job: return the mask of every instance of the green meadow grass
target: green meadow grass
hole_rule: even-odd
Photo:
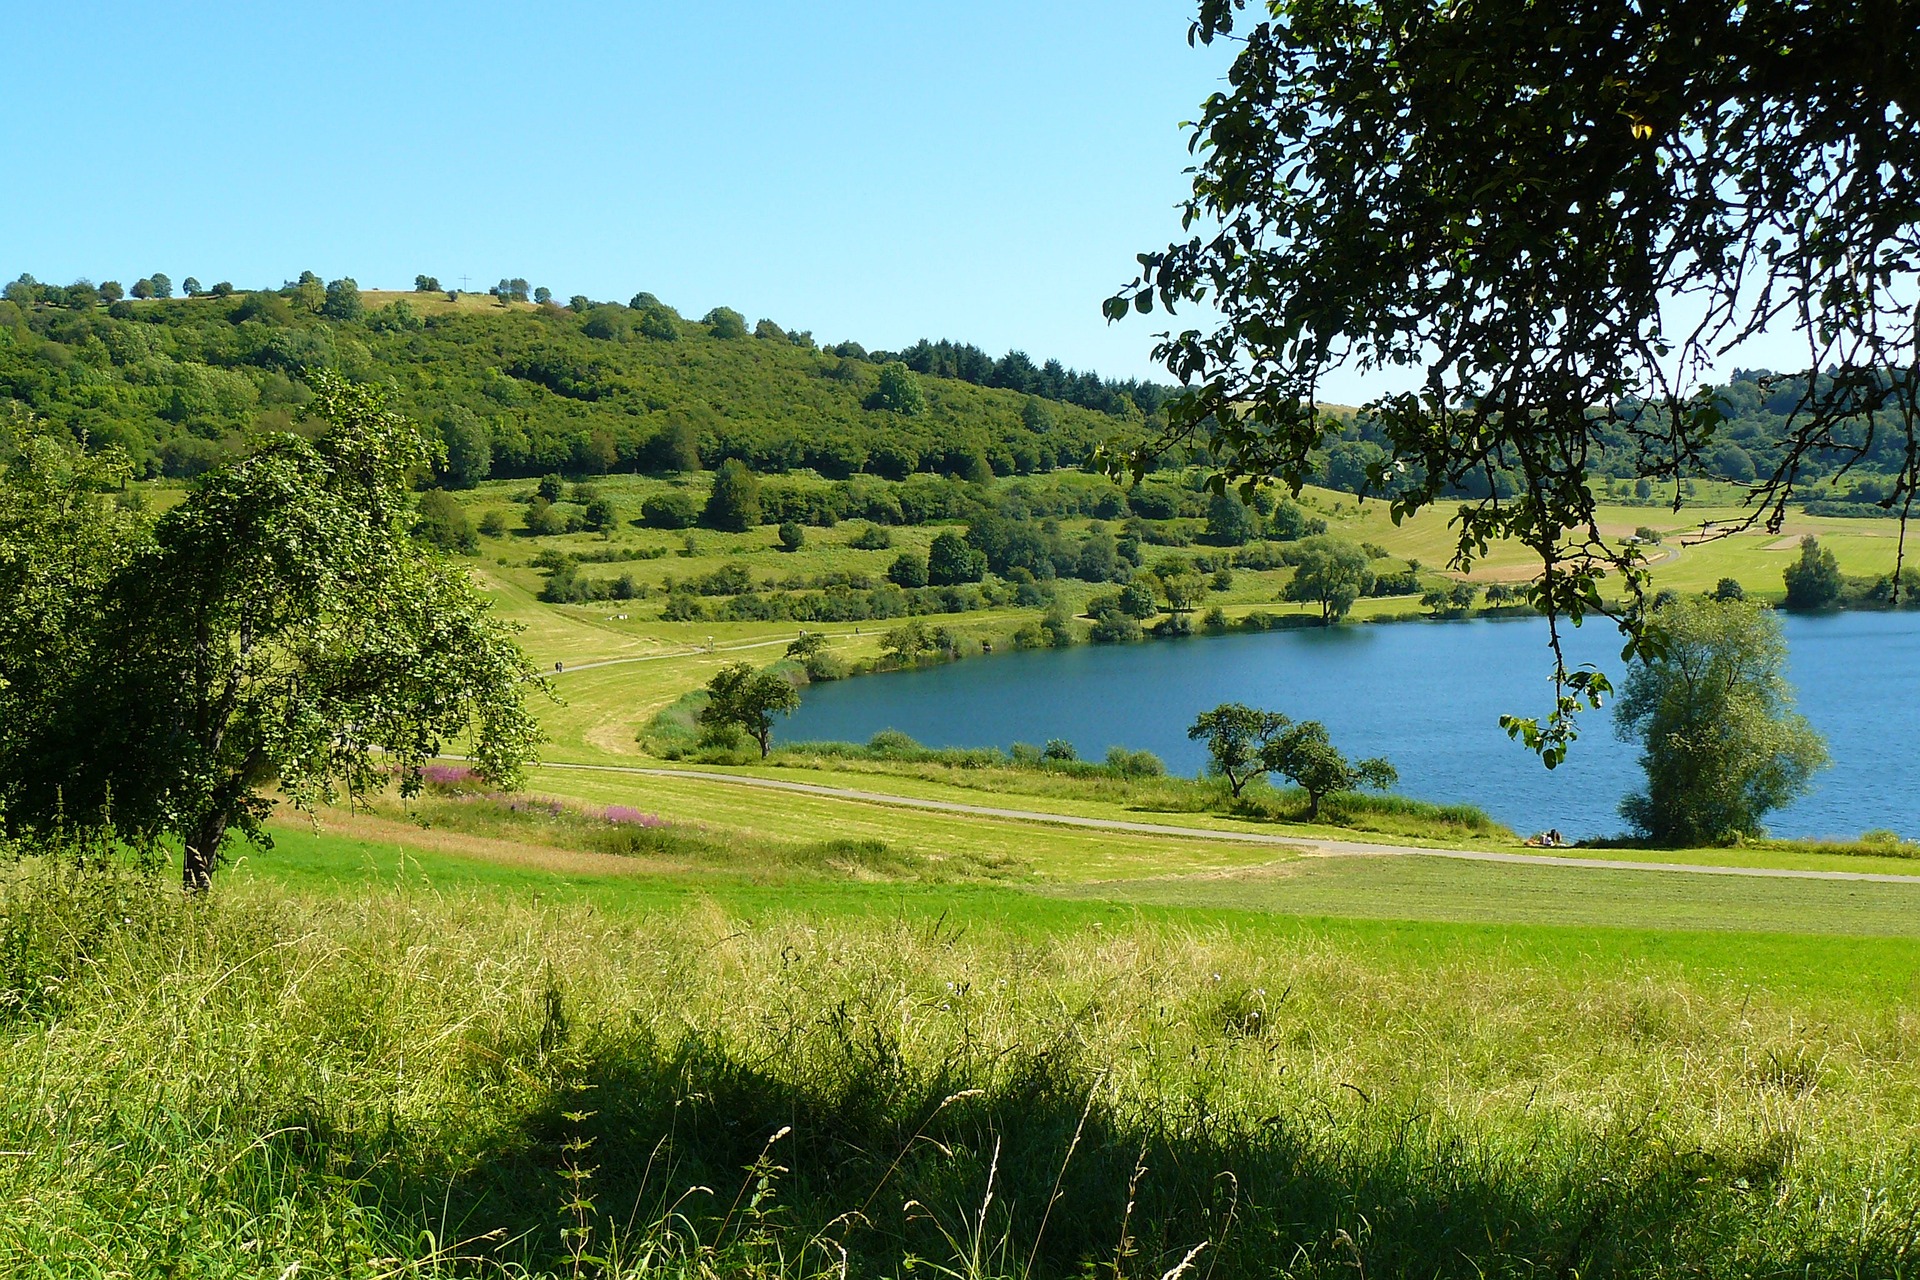
[[[0,886],[0,1272],[47,1275],[1115,1276],[1233,1276],[1898,1275],[1915,1243],[1919,943],[1910,938],[1616,927],[1647,914],[1610,887],[1616,925],[1329,919],[1220,898],[1179,904],[1050,896],[1007,885],[861,881],[817,866],[590,874],[281,827],[276,849],[247,857],[200,903],[140,880],[15,867]],[[1513,879],[1435,862],[1464,895],[1513,898]],[[1831,921],[1838,906],[1816,897],[1801,906]]]

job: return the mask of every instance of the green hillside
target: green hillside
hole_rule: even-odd
[[[1079,465],[1104,439],[1136,436],[1149,422],[1134,396],[1157,406],[1159,390],[1033,364],[1016,353],[983,369],[953,367],[1002,387],[937,374],[937,348],[924,343],[926,374],[908,372],[901,404],[894,408],[880,384],[889,355],[846,342],[827,349],[766,319],[753,326],[723,307],[694,323],[643,293],[632,307],[577,299],[569,308],[447,293],[385,294],[321,288],[316,279],[282,291],[119,302],[104,306],[64,290],[14,282],[0,306],[0,422],[25,413],[127,451],[146,476],[192,476],[233,452],[249,429],[288,427],[310,393],[303,378],[318,367],[389,385],[399,408],[439,428],[453,450],[451,479],[674,469],[698,457],[708,465],[735,456],[763,474],[807,467],[829,476],[939,471],[979,478]],[[1035,389],[1105,407],[1096,409],[1031,392]]]

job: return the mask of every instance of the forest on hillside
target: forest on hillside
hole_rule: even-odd
[[[736,457],[763,474],[808,468],[833,477],[941,472],[977,478],[1079,466],[1100,442],[1149,430],[1166,389],[1100,379],[1014,352],[995,362],[973,347],[923,343],[898,358],[848,342],[822,350],[809,335],[719,308],[692,322],[647,293],[619,303],[521,304],[505,293],[479,307],[437,291],[368,305],[352,281],[321,282],[310,274],[278,291],[206,291],[190,298],[104,299],[98,290],[14,281],[0,305],[0,399],[98,445],[118,445],[145,476],[192,476],[240,448],[248,430],[290,427],[308,396],[307,375],[322,367],[387,386],[398,407],[439,429],[450,449],[452,483],[539,474],[684,469]]]
[[[695,470],[735,458],[760,475],[810,470],[829,478],[942,474],[973,480],[1086,466],[1099,444],[1132,445],[1156,433],[1174,387],[1136,380],[1114,381],[1014,351],[996,359],[970,343],[923,340],[901,351],[870,350],[851,340],[823,347],[809,333],[719,307],[694,321],[645,291],[623,304],[576,296],[563,306],[522,280],[504,280],[485,297],[444,291],[425,275],[412,295],[364,295],[350,278],[325,282],[309,271],[275,291],[188,282],[184,298],[158,273],[125,290],[117,283],[48,286],[22,275],[0,297],[0,452],[11,424],[32,417],[97,445],[124,449],[140,476],[193,477],[242,449],[250,432],[294,427],[318,369],[384,385],[398,407],[436,428],[449,452],[441,482],[460,488],[490,478]],[[1749,483],[1779,467],[1790,420],[1807,398],[1806,379],[1744,369],[1714,393],[1726,421],[1697,461],[1696,478]],[[1799,479],[1815,511],[1876,516],[1905,458],[1896,437],[1861,420],[1801,463]],[[1349,493],[1391,493],[1397,486],[1380,428],[1363,413],[1343,413],[1315,458],[1317,483]],[[1614,406],[1593,473],[1609,495],[1647,499],[1633,406]],[[1516,479],[1496,465],[1455,485],[1461,497],[1514,492]]]

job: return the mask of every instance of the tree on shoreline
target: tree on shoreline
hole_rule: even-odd
[[[1783,675],[1787,646],[1773,611],[1753,602],[1700,598],[1678,600],[1656,611],[1649,629],[1657,644],[1631,668],[1615,708],[1616,727],[1621,737],[1640,741],[1647,788],[1623,801],[1620,813],[1651,841],[1671,847],[1712,844],[1762,833],[1761,818],[1807,791],[1813,773],[1829,763],[1823,740],[1805,719],[1793,711],[1793,691]]]
[[[1844,581],[1833,552],[1821,547],[1816,536],[1808,535],[1801,539],[1799,558],[1784,569],[1785,608],[1799,611],[1815,611],[1832,608],[1839,603],[1844,587]]]
[[[746,732],[757,744],[763,759],[768,755],[775,716],[791,714],[800,705],[797,692],[788,680],[771,671],[756,672],[748,663],[735,663],[724,668],[708,682],[709,704],[700,714],[700,722],[709,730],[735,728]]]
[[[1238,798],[1246,785],[1270,769],[1264,753],[1269,743],[1292,723],[1281,713],[1259,710],[1240,703],[1225,703],[1198,716],[1186,733],[1190,740],[1205,740],[1209,755],[1209,768],[1227,780],[1232,797]]]
[[[1318,820],[1323,802],[1330,795],[1357,790],[1363,786],[1386,791],[1398,781],[1397,770],[1385,758],[1371,758],[1350,762],[1331,743],[1325,725],[1318,721],[1307,721],[1294,724],[1263,747],[1262,764],[1294,783],[1308,794],[1307,820]]]
[[[1353,544],[1327,535],[1319,535],[1300,542],[1296,555],[1294,575],[1284,587],[1284,599],[1318,605],[1323,624],[1329,626],[1343,618],[1372,583],[1366,553]]]

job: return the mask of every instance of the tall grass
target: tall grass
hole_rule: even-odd
[[[1920,1216],[1914,1013],[1906,1007],[1807,1006],[1646,968],[1599,976],[1540,967],[1500,953],[1400,959],[1303,934],[1282,950],[1240,934],[1122,921],[1043,934],[974,922],[788,916],[746,921],[707,908],[626,918],[574,907],[374,889],[358,900],[286,899],[231,886],[198,903],[134,877],[61,874],[27,863],[4,879],[0,1034],[0,1274],[191,1276],[410,1275],[1141,1277],[1334,1276],[1892,1275],[1910,1272]]]

